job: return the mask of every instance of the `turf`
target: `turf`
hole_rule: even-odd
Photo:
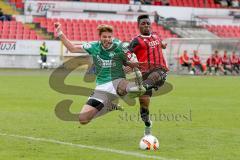
[[[141,154],[164,157],[167,159],[196,160],[226,160],[239,159],[240,155],[240,102],[239,98],[240,92],[240,81],[239,77],[220,77],[182,76],[170,75],[167,81],[173,85],[174,89],[169,93],[164,95],[153,97],[151,104],[151,111],[154,123],[153,128],[153,134],[160,140],[160,150],[155,152],[151,151],[142,151],[138,149],[138,143],[143,134],[143,124],[138,116],[139,105],[129,106],[121,100],[121,104],[126,108],[124,112],[115,111],[110,113],[105,116],[95,120],[86,126],[82,126],[77,122],[71,122],[63,121],[57,118],[54,111],[56,104],[64,99],[70,99],[74,101],[70,111],[77,113],[81,107],[87,100],[87,96],[62,94],[55,91],[49,86],[49,76],[52,71],[16,70],[0,70],[0,133],[2,133],[51,139],[77,144],[101,147],[140,153]],[[55,160],[77,160],[81,159],[88,160],[93,160],[97,159],[102,160],[130,160],[145,159],[138,157],[125,155],[90,149],[85,149],[76,147],[45,142],[36,141],[7,136],[0,135],[0,159],[9,159],[13,160],[24,159],[44,160],[48,159]],[[66,84],[94,87],[94,83],[89,83],[83,82],[83,77],[81,73],[75,72],[66,79]]]

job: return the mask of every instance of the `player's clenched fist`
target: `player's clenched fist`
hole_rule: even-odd
[[[167,43],[162,43],[162,48],[165,49],[166,49],[167,45]]]
[[[58,21],[57,23],[54,23],[55,30],[57,34],[58,37],[60,37],[63,33],[61,29],[61,25]]]

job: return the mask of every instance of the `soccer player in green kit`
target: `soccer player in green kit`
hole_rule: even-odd
[[[126,96],[128,93],[134,95],[134,97],[140,96],[146,92],[145,88],[141,85],[137,85],[133,82],[128,82],[125,78],[125,74],[123,70],[123,65],[128,65],[134,68],[136,63],[129,63],[128,59],[132,61],[132,59],[126,56],[127,51],[127,46],[124,46],[120,40],[113,38],[113,28],[108,25],[99,25],[97,29],[99,36],[99,41],[88,42],[84,42],[82,46],[72,44],[63,33],[61,29],[61,24],[57,23],[55,25],[56,32],[58,36],[63,43],[69,51],[73,53],[86,52],[93,58],[93,62],[96,67],[96,87],[93,94],[91,95],[86,103],[83,107],[79,115],[79,122],[82,124],[86,124],[90,122],[94,118],[101,116],[110,111],[108,108],[113,106],[113,101],[120,97]]]

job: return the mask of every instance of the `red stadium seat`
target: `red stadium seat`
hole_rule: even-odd
[[[7,34],[2,34],[1,37],[3,39],[8,39],[9,37],[9,35]]]
[[[93,20],[85,19],[87,20],[66,19],[60,18],[62,19],[53,19],[56,21],[61,21],[62,27],[63,32],[67,35],[70,40],[84,40],[88,41],[92,40],[96,40],[99,38],[97,33],[96,30],[97,26],[101,24],[108,24],[113,26],[114,28],[114,35],[119,38],[125,40],[130,40],[135,36],[139,34],[138,32],[137,23],[135,22],[121,21]],[[56,37],[56,33],[54,33],[54,27],[52,23],[54,21],[51,19],[42,18],[40,22],[39,23],[39,19],[34,21],[41,24],[47,22],[47,25],[40,25],[40,27],[46,29],[46,30],[49,34],[53,34],[55,38]],[[167,38],[169,37],[173,37],[173,35],[170,31],[166,31],[162,26],[159,26],[155,23],[153,23],[153,29],[167,36]],[[177,37],[176,34],[175,37]]]
[[[239,29],[238,31],[238,26],[234,26],[218,25],[205,25],[207,26],[203,26],[203,28],[207,29],[211,32],[212,32],[220,37],[227,38],[231,38],[235,37],[236,38],[240,38]]]
[[[89,2],[102,3],[114,3],[125,4],[129,4],[129,0],[82,0],[82,2]]]
[[[16,35],[14,34],[9,34],[9,37],[7,38],[12,39],[16,39]]]
[[[29,39],[30,35],[29,37],[29,34],[23,34],[23,39]]]
[[[37,36],[33,34],[31,36],[30,34],[30,39],[35,40],[37,39]]]
[[[23,35],[21,34],[17,34],[16,37],[16,39],[23,39]]]
[[[221,8],[221,5],[214,2],[214,0],[207,0],[205,4],[205,0],[169,0],[170,7],[171,6],[177,6],[192,7],[196,7],[200,8],[198,7],[205,8]]]
[[[22,34],[26,35],[25,34],[27,35],[28,33],[28,36],[23,37],[29,39],[28,38],[29,34],[34,34],[32,33],[36,34],[35,31],[23,26],[22,22],[18,22],[14,20],[12,21],[3,21],[5,22],[0,21],[0,28],[1,38],[8,39],[21,39],[23,38]]]

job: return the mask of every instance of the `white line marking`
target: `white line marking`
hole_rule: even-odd
[[[59,144],[69,146],[80,148],[84,148],[89,149],[101,151],[114,153],[124,155],[132,156],[136,157],[143,158],[162,160],[177,160],[175,159],[171,159],[158,156],[152,156],[139,153],[135,152],[126,151],[122,150],[118,150],[109,148],[105,148],[101,147],[91,146],[79,144],[75,144],[73,143],[60,141],[52,139],[40,138],[28,136],[15,135],[13,134],[0,133],[0,136],[4,136],[17,138],[22,139],[36,141],[51,143],[55,144]]]

